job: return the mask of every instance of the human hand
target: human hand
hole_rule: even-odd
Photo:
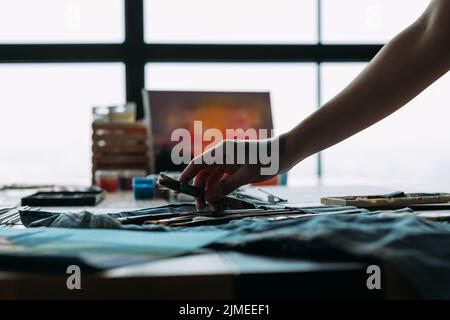
[[[217,203],[228,194],[242,186],[251,183],[264,181],[274,177],[286,169],[280,161],[283,157],[280,156],[280,137],[262,140],[225,140],[216,146],[193,159],[180,176],[180,181],[186,183],[194,179],[193,185],[205,189],[205,201],[196,198],[197,208],[202,211],[208,204],[217,209]]]

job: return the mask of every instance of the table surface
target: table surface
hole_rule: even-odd
[[[333,263],[259,256],[234,252],[205,251],[194,254],[119,268],[93,274],[82,274],[82,290],[68,290],[66,285],[67,275],[65,271],[57,274],[51,273],[0,272],[0,299],[69,298],[126,298],[179,299],[278,298],[326,298],[361,297],[376,298],[394,296],[408,296],[409,292],[397,277],[384,277],[384,283],[388,285],[381,291],[367,289],[366,284],[367,275],[365,264],[350,262]],[[386,193],[394,190],[377,187],[318,187],[265,187],[266,190],[280,197],[289,199],[289,203],[306,206],[320,203],[320,198],[324,196],[339,196],[357,194]],[[127,209],[145,208],[165,204],[166,200],[138,201],[134,200],[131,193],[109,193],[103,202],[91,210],[99,213]],[[0,191],[0,207],[16,205],[19,198],[24,195],[24,191]],[[84,208],[42,208],[46,210],[63,211],[78,211]],[[385,274],[392,274],[387,269]]]

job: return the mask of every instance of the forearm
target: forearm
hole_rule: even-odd
[[[285,136],[286,149],[290,150],[290,154],[292,165],[313,154],[329,147],[374,124],[397,110],[417,95],[433,82],[448,71],[450,67],[450,55],[448,45],[449,40],[442,36],[438,36],[429,20],[423,17],[388,43],[357,78],[335,97],[315,112],[287,134]]]

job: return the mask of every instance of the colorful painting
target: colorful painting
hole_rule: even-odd
[[[203,150],[212,142],[202,141],[201,137],[194,137],[194,121],[201,121],[203,132],[208,129],[219,129],[225,138],[227,129],[255,129],[258,133],[259,129],[273,129],[270,101],[270,94],[266,92],[199,92],[177,91],[148,91],[148,105],[146,111],[149,115],[156,172],[165,171],[181,171],[185,165],[174,165],[171,160],[171,149],[177,142],[171,140],[172,131],[179,128],[185,128],[191,133],[192,143],[202,143],[201,149],[192,147],[192,150]],[[247,137],[238,135],[230,138],[243,139]],[[192,156],[197,155],[193,152]]]

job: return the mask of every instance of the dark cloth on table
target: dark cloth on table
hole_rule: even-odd
[[[427,221],[412,215],[407,215],[410,211],[391,212],[387,217],[384,212],[372,212],[362,209],[360,214],[341,214],[319,215],[297,219],[272,220],[251,218],[233,221],[224,225],[196,227],[188,228],[200,230],[215,228],[225,229],[234,231],[231,235],[210,246],[217,249],[235,250],[257,254],[298,258],[335,261],[340,259],[376,262],[383,266],[388,266],[405,278],[420,297],[427,298],[450,298],[450,225],[446,223]],[[146,209],[105,215],[93,215],[87,212],[76,215],[70,214],[54,214],[42,213],[41,217],[37,212],[21,214],[24,224],[29,227],[39,226],[58,227],[119,228],[138,230],[183,232],[183,228],[173,228],[162,226],[122,226],[113,218],[126,216],[147,214],[151,212],[166,212],[183,211],[194,208],[193,204],[179,204],[150,209]],[[317,213],[316,209],[308,208],[308,213]]]
[[[276,228],[258,233],[250,233],[243,235],[234,235],[221,241],[220,247],[267,255],[277,255],[313,259],[319,259],[354,258],[365,261],[374,261],[385,266],[389,266],[408,281],[419,296],[425,298],[450,298],[450,225],[446,223],[432,222],[414,216],[392,217],[383,216],[377,213],[367,214],[318,216],[310,219],[303,219],[283,222]]]
[[[179,204],[172,204],[154,208],[150,208],[113,213],[103,214],[94,214],[87,211],[72,213],[54,213],[50,212],[26,210],[21,212],[21,219],[24,226],[29,227],[45,227],[68,228],[85,228],[108,229],[136,229],[140,230],[144,229],[155,230],[157,229],[166,230],[165,226],[149,226],[123,225],[115,219],[118,218],[152,214],[171,213],[191,211],[195,211],[195,205],[190,203],[181,203]]]
[[[160,225],[122,225],[115,218],[130,217],[144,215],[187,212],[195,212],[196,208],[193,203],[178,203],[158,207],[104,214],[93,214],[87,211],[76,213],[56,213],[41,211],[26,210],[21,212],[21,219],[24,226],[29,227],[45,227],[68,228],[87,228],[110,229],[145,230],[154,231],[160,230],[163,231],[170,231],[174,229],[172,228]],[[335,213],[352,210],[357,213],[368,212],[367,210],[346,206],[315,206],[313,207],[303,207],[299,210],[299,214],[312,214]],[[286,205],[259,204],[257,208],[274,209],[283,209],[287,207]],[[234,223],[229,226],[234,229]],[[213,227],[200,227],[203,228],[215,228]]]

